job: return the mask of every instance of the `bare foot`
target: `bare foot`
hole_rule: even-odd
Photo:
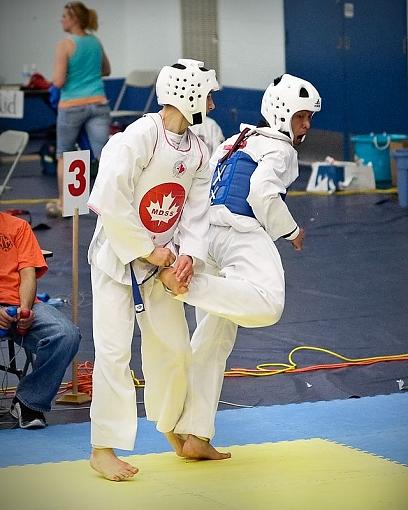
[[[91,467],[105,478],[114,481],[123,481],[132,478],[138,471],[138,469],[130,464],[119,459],[111,448],[96,449],[94,448],[91,455],[90,462]]]
[[[176,272],[174,268],[165,268],[160,272],[159,277],[160,281],[175,295],[184,294],[188,289],[188,285],[183,282],[179,282],[176,277]]]
[[[189,434],[187,439],[184,444],[182,451],[182,455],[187,458],[191,459],[204,460],[220,460],[227,459],[231,457],[231,453],[222,453],[218,451],[208,442],[197,437],[193,435]]]
[[[171,431],[172,432],[165,433],[165,435],[168,441],[175,451],[175,452],[178,456],[183,457],[183,447],[185,442],[182,438]]]

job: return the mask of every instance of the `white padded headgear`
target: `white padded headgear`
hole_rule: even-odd
[[[271,127],[275,127],[278,131],[289,133],[291,139],[293,142],[293,134],[291,126],[291,119],[296,112],[304,110],[311,111],[312,113],[320,111],[321,107],[321,99],[319,94],[315,87],[307,81],[289,74],[285,74],[278,80],[276,80],[268,86],[263,96],[261,109],[261,113],[268,122]]]
[[[178,109],[188,121],[191,125],[202,123],[207,115],[207,97],[210,92],[219,89],[219,87],[214,70],[205,70],[203,62],[190,59],[179,59],[177,63],[173,66],[167,66],[163,67],[158,76],[156,84],[157,101],[159,105],[172,105]]]

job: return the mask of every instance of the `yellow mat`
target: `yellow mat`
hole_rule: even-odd
[[[152,454],[125,458],[140,468],[140,472],[132,481],[112,482],[104,480],[89,468],[87,461],[64,462],[4,468],[0,470],[0,509],[5,510],[164,510],[270,510],[408,510],[408,468],[372,455],[321,439],[295,441],[230,447],[232,458],[224,461],[196,462],[178,458],[172,453]]]

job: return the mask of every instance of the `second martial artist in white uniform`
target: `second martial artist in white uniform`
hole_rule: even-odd
[[[211,156],[218,147],[225,139],[221,128],[217,122],[213,119],[207,116],[201,124],[196,124],[191,126],[191,130],[204,141],[208,149]]]
[[[284,200],[288,187],[298,176],[297,152],[294,147],[302,142],[310,128],[312,115],[321,109],[321,100],[316,89],[305,80],[286,74],[266,88],[262,101],[261,112],[268,127],[241,126],[247,130],[230,138],[217,149],[210,162],[214,169],[211,195],[208,268],[211,274],[195,274],[189,286],[179,285],[172,269],[165,269],[161,274],[162,282],[176,294],[175,300],[183,301],[208,313],[198,316],[198,324],[192,338],[193,359],[191,367],[187,397],[180,419],[173,432],[184,438],[183,454],[189,457],[192,449],[199,452],[201,444],[205,452],[204,440],[213,439],[215,415],[222,386],[226,362],[235,342],[238,324],[245,327],[260,327],[275,324],[280,318],[284,308],[285,292],[284,274],[279,253],[273,241],[282,238],[291,241],[295,249],[300,250],[303,245],[303,233],[292,216]],[[228,455],[217,453],[209,458],[222,459]],[[221,160],[228,152],[229,156],[225,161]]]
[[[211,92],[218,89],[215,72],[204,68],[202,62],[181,58],[176,65],[164,67],[159,74],[156,86],[158,103],[164,106],[160,113],[148,114],[133,123],[122,133],[115,133],[103,149],[97,178],[89,200],[89,206],[98,216],[95,232],[89,248],[93,296],[93,329],[95,348],[95,362],[93,374],[93,396],[91,408],[91,439],[92,445],[91,466],[108,479],[117,481],[133,477],[138,469],[115,456],[114,448],[132,450],[134,446],[137,420],[135,389],[129,365],[134,328],[135,310],[146,309],[136,316],[142,339],[142,361],[145,384],[144,398],[147,417],[157,423],[157,429],[164,433],[172,431],[182,412],[187,392],[189,367],[192,356],[189,333],[182,302],[174,300],[157,277],[157,268],[173,264],[182,281],[191,278],[193,268],[204,266],[208,250],[210,170],[208,164],[208,151],[204,143],[188,129],[189,125],[202,121],[213,106]],[[173,247],[176,228],[178,251]]]

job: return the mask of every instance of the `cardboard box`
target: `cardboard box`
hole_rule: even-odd
[[[398,141],[391,141],[390,144],[389,151],[390,155],[390,159],[391,177],[392,181],[391,183],[393,187],[397,187],[397,164],[396,160],[393,155],[394,152],[399,149],[408,149],[408,137],[406,140]]]
[[[374,190],[376,186],[373,167],[371,163],[366,165],[360,162],[344,161],[335,161],[331,158],[327,158],[327,160],[322,162],[316,162],[312,163],[312,171],[306,189],[307,192],[315,192],[334,193],[335,191],[350,190],[354,191],[361,190]]]

